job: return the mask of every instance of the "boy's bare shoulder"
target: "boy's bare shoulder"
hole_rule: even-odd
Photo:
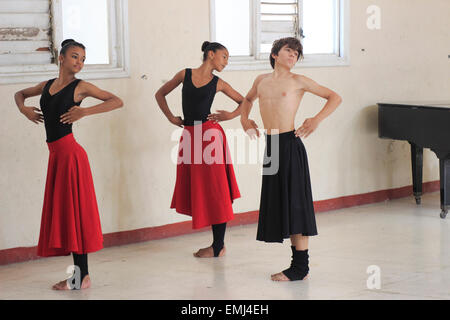
[[[293,77],[293,79],[300,82],[304,82],[309,80],[309,78],[301,74],[292,73]]]
[[[267,74],[262,74],[257,76],[255,80],[255,83],[258,83],[267,78],[271,76],[272,73],[265,73]]]
[[[258,75],[257,79],[258,78],[262,78],[260,79],[266,78],[272,75],[272,73],[267,73],[263,74]]]
[[[311,84],[315,82],[310,78],[304,75],[298,74],[293,74],[293,78],[300,87],[305,88],[311,85]]]

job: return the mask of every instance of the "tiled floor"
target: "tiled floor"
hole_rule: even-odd
[[[89,269],[93,284],[89,290],[62,292],[50,290],[51,285],[67,277],[66,268],[72,261],[71,257],[55,257],[0,267],[0,299],[207,299],[401,299],[450,299],[450,217],[444,220],[439,217],[439,193],[425,194],[421,206],[416,206],[412,197],[370,205],[317,214],[319,236],[310,239],[310,279],[304,281],[279,283],[270,281],[270,274],[283,270],[290,262],[290,243],[278,244],[268,244],[255,241],[256,225],[251,225],[228,228],[226,236],[227,256],[216,259],[197,259],[192,256],[192,252],[211,243],[211,232],[200,233],[124,246],[104,249],[89,256]],[[368,289],[367,278],[375,276],[367,273],[367,268],[372,265],[378,266],[380,271],[380,289]]]

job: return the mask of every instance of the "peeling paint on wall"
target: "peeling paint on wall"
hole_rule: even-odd
[[[10,41],[29,40],[33,40],[37,41],[44,40],[48,40],[50,32],[50,29],[42,29],[30,27],[31,28],[0,28],[0,41]]]

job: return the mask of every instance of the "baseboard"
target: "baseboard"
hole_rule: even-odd
[[[104,248],[160,239],[210,230],[210,227],[196,230],[192,230],[191,221],[186,221],[167,225],[113,233],[104,234]],[[318,201],[314,202],[315,213],[323,212],[356,206],[374,203],[410,196],[412,195],[412,186],[408,186],[398,188],[385,190]],[[37,255],[37,246],[33,247],[22,247],[0,250],[0,265],[4,265],[38,259],[42,258]],[[251,224],[258,222],[258,211],[252,211],[243,213],[235,214],[235,218],[227,224],[233,226]],[[434,192],[440,190],[440,180],[423,183],[423,193]]]

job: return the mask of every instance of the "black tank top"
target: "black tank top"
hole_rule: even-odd
[[[70,83],[65,87],[56,93],[52,95],[49,92],[49,88],[56,79],[51,79],[46,84],[43,90],[40,100],[40,106],[43,114],[47,138],[46,142],[53,142],[71,133],[72,133],[72,124],[65,124],[60,121],[60,116],[67,112],[72,107],[76,105],[79,106],[82,102],[75,103],[74,98],[74,92],[77,85],[81,80],[80,79],[76,79]]]
[[[182,91],[182,106],[184,118],[184,125],[194,125],[194,121],[207,122],[207,117],[210,113],[211,108],[217,89],[218,77],[214,75],[213,79],[207,84],[197,89],[192,82],[192,69],[186,69],[185,74]]]

